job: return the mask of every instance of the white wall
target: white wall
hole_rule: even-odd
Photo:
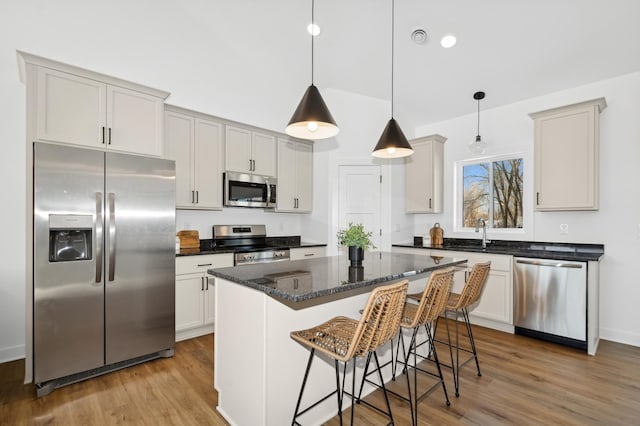
[[[0,212],[4,241],[0,246],[0,362],[24,356],[25,228],[26,224],[25,197],[31,190],[25,186],[25,88],[18,80],[16,49],[169,91],[172,104],[281,132],[309,82],[306,66],[292,67],[273,58],[288,56],[291,50],[307,55],[308,44],[292,46],[293,41],[285,39],[275,45],[265,45],[267,39],[256,38],[240,24],[231,29],[220,20],[243,22],[242,16],[229,16],[224,2],[187,1],[113,0],[107,3],[95,0],[21,1],[0,1],[0,105],[3,160],[0,170],[0,197],[4,205]],[[482,134],[490,142],[490,150],[531,149],[532,125],[526,113],[604,95],[611,106],[603,113],[601,211],[565,216],[553,213],[536,214],[533,238],[558,240],[557,223],[569,223],[571,240],[605,243],[607,254],[603,262],[602,335],[608,338],[640,344],[637,308],[632,304],[639,294],[632,285],[631,255],[638,252],[639,209],[637,191],[632,185],[638,181],[638,105],[640,95],[638,74],[528,101],[483,113]],[[177,230],[188,224],[207,238],[213,223],[266,223],[270,235],[301,234],[310,241],[327,242],[334,251],[337,226],[336,164],[375,164],[369,155],[389,117],[389,103],[339,91],[321,90],[342,131],[334,141],[318,141],[314,147],[314,211],[312,215],[262,214],[261,210],[228,209],[221,212],[178,212]],[[386,188],[383,218],[389,242],[409,241],[412,235],[426,233],[435,219],[448,231],[451,227],[445,215],[404,215],[402,159],[382,165]],[[467,154],[463,146],[475,133],[475,116],[470,116],[418,129],[417,136],[438,132],[449,138],[445,146],[446,164]],[[263,66],[275,67],[283,78],[299,80],[300,92],[284,93],[275,81],[261,81]],[[289,1],[290,13],[306,17],[308,3]],[[259,9],[273,7],[269,2],[253,2],[251,16],[267,15]],[[270,21],[252,22],[269,32]],[[200,12],[205,2],[209,7],[206,14]],[[403,128],[409,138],[413,137],[411,129]],[[449,181],[446,194],[452,193]],[[222,27],[233,33],[219,31]]]
[[[313,233],[316,239],[327,242],[327,251],[330,255],[338,252],[339,247],[335,236],[339,229],[339,165],[380,165],[383,178],[381,193],[382,204],[381,221],[383,232],[379,249],[388,251],[392,240],[400,238],[400,231],[395,231],[390,218],[399,216],[404,204],[391,202],[392,198],[390,192],[391,188],[398,188],[399,179],[405,177],[402,170],[403,160],[382,160],[374,158],[371,154],[385,126],[390,118],[390,103],[386,101],[356,94],[333,89],[328,89],[322,94],[340,128],[340,133],[332,140],[316,142],[314,148],[314,210],[312,215],[302,219],[304,234]]]
[[[242,25],[221,25],[224,21],[247,22],[242,14],[250,13],[241,7],[228,9],[226,2],[198,0],[183,1],[127,0],[60,0],[53,2],[34,0],[0,1],[0,99],[2,158],[0,170],[0,198],[3,202],[0,211],[4,242],[0,247],[0,362],[24,356],[25,331],[25,250],[29,249],[24,240],[26,223],[25,198],[32,191],[25,185],[25,128],[25,86],[19,81],[16,49],[171,92],[169,103],[277,131],[282,131],[309,82],[307,67],[289,67],[285,61],[273,61],[274,57],[297,58],[296,52],[307,53],[308,45],[284,39],[272,47],[268,38],[257,38]],[[218,223],[252,222],[265,223],[273,235],[300,234],[300,215],[262,214],[261,210],[250,211],[231,209],[216,213],[194,212],[178,213],[177,230],[186,222],[202,233],[204,238],[211,235],[211,225]],[[260,71],[266,65],[276,69],[283,78],[300,81],[300,92],[288,93],[281,91],[277,82],[266,80]],[[269,31],[271,22],[260,18],[273,6],[269,3],[253,2],[250,14],[244,17],[256,21],[251,29]],[[305,17],[309,6],[302,2],[288,1],[288,11]]]
[[[488,238],[605,244],[605,251],[600,270],[600,334],[602,338],[640,346],[640,310],[637,306],[640,294],[635,263],[640,252],[640,166],[640,72],[623,76],[481,112],[481,135],[488,143],[487,155],[493,155],[520,152],[524,154],[528,221],[526,233],[511,237],[488,232]],[[608,106],[600,115],[600,207],[598,211],[571,212],[533,212],[533,122],[527,114],[605,96]],[[453,163],[471,157],[466,144],[475,137],[477,115],[473,114],[456,119],[417,128],[416,135],[438,133],[449,138],[445,144],[445,207],[443,215],[414,215],[415,235],[428,235],[428,230],[437,220],[444,227],[446,237],[478,238],[477,234],[453,233]],[[569,232],[566,236],[559,233],[559,224],[569,224]]]

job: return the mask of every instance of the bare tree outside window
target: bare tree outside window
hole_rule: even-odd
[[[463,227],[475,227],[479,218],[484,219],[489,227],[496,228],[523,228],[523,158],[518,158],[489,162],[482,162],[465,165],[463,169],[463,183],[464,187],[463,202]]]

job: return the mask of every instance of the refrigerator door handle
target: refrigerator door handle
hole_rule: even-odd
[[[96,266],[95,283],[101,283],[102,279],[103,257],[102,251],[103,245],[103,196],[101,192],[96,192],[96,213],[94,226],[96,235],[95,242],[95,250]]]
[[[109,231],[109,270],[108,281],[114,281],[116,261],[116,228],[115,205],[115,194],[109,192],[108,197]]]

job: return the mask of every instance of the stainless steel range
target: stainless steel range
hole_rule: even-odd
[[[266,230],[266,225],[213,225],[213,239],[216,247],[227,247],[234,250],[234,259],[235,265],[242,265],[290,260],[290,251],[288,247],[280,247],[269,245],[267,241]]]

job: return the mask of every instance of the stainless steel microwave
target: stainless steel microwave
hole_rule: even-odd
[[[224,196],[224,206],[241,207],[276,208],[277,191],[276,178],[235,172],[226,172],[224,175],[224,186],[223,190]]]

